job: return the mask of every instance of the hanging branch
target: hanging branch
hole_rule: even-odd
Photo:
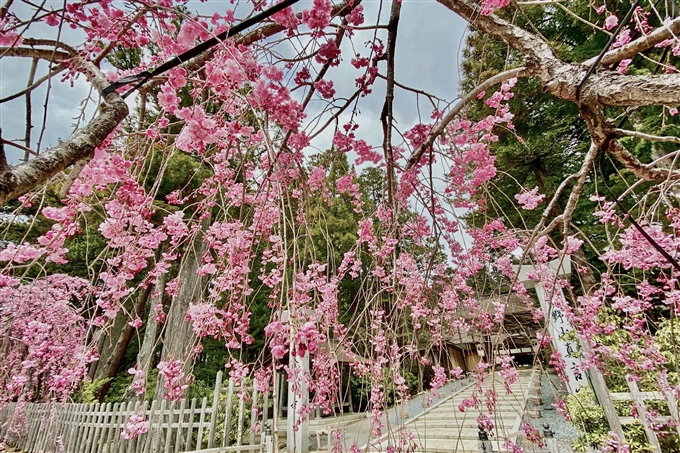
[[[439,122],[430,132],[426,140],[416,149],[408,160],[405,168],[406,172],[419,162],[423,154],[433,145],[435,140],[444,132],[447,126],[462,110],[466,105],[476,98],[478,94],[492,86],[514,77],[520,77],[528,75],[525,67],[520,67],[505,71],[489,78],[475,87],[458,102]]]
[[[31,129],[33,128],[32,123],[32,114],[31,91],[27,90],[25,95],[26,115],[25,137],[24,140],[25,146],[30,149],[31,143]],[[34,82],[36,72],[38,63],[39,60],[34,58],[31,67],[27,84],[27,88],[31,86]],[[30,153],[26,152],[24,157],[24,161],[28,161]]]
[[[388,202],[391,208],[394,208],[395,177],[394,172],[394,162],[391,137],[393,125],[393,109],[395,68],[394,70],[396,41],[401,7],[401,2],[393,2],[388,28],[388,38],[386,58],[387,60],[387,73],[386,77],[387,81],[386,95],[380,119],[383,127],[383,148],[387,166],[387,182]]]

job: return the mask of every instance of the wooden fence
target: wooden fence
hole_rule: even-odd
[[[631,401],[636,410],[638,417],[619,417],[622,424],[629,424],[639,420],[644,428],[648,441],[654,452],[658,453],[662,452],[656,433],[652,426],[652,422],[662,424],[666,424],[675,425],[675,429],[680,439],[680,419],[677,401],[671,391],[640,392],[637,384],[634,380],[626,378],[630,392],[615,393],[611,393],[611,399],[615,401]],[[653,418],[647,417],[647,409],[645,401],[655,401],[653,400],[665,402],[668,408],[668,413],[671,415]],[[668,388],[668,383],[664,381],[659,383],[659,388]]]
[[[0,439],[5,439],[9,445],[25,452],[102,453],[175,453],[195,451],[206,453],[221,451],[260,451],[264,448],[260,430],[269,416],[269,392],[261,395],[255,386],[239,387],[231,379],[226,387],[222,385],[222,372],[218,372],[212,404],[208,408],[208,398],[176,401],[153,401],[150,405],[146,402],[81,404],[67,403],[22,404],[12,403],[0,408]],[[148,425],[148,431],[133,439],[124,439],[123,435],[132,415],[141,416]]]

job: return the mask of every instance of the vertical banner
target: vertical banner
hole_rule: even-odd
[[[550,336],[554,351],[559,353],[565,365],[564,371],[567,378],[566,386],[570,394],[578,392],[582,386],[588,382],[585,373],[581,368],[581,361],[580,356],[582,349],[579,341],[565,313],[559,308],[549,302],[549,296],[558,296],[563,302],[563,307],[568,305],[561,287],[555,284],[555,290],[558,294],[547,294],[542,284],[528,277],[536,268],[531,265],[513,266],[519,280],[527,289],[535,288],[541,308],[546,315],[545,320],[547,332]],[[568,276],[571,272],[571,262],[569,257],[565,257],[562,261],[553,259],[549,264],[556,276]]]
[[[534,286],[542,309],[546,314],[546,324],[548,333],[551,337],[553,349],[559,353],[565,364],[564,372],[568,379],[567,386],[570,394],[574,394],[580,390],[581,386],[587,383],[585,373],[581,370],[580,348],[578,344],[578,340],[571,325],[562,310],[547,302],[544,285],[536,282]],[[564,300],[564,295],[561,288],[557,287],[554,290],[559,292],[558,296]]]

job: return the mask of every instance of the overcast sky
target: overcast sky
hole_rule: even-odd
[[[445,99],[454,99],[458,91],[458,60],[466,23],[434,1],[414,1],[404,0],[399,29],[396,58],[396,80],[405,85],[425,90]],[[90,95],[90,86],[81,76],[72,87],[57,76],[32,93],[33,115],[32,147],[36,147],[41,134],[47,89],[50,89],[47,113],[47,121],[41,145],[44,149],[71,135],[81,113],[82,102]],[[380,144],[382,139],[379,117],[384,99],[385,84],[380,79],[375,86],[373,95],[361,100],[359,107],[362,113],[358,135],[373,144]],[[25,88],[31,62],[20,58],[1,58],[0,63],[0,99]],[[25,132],[25,98],[20,98],[0,105],[0,126],[6,139],[23,139]],[[406,130],[419,120],[415,94],[397,88],[395,99],[395,115],[399,129]],[[349,96],[355,89],[354,80],[360,73],[348,64],[352,54],[346,51],[343,65],[331,69],[329,76],[335,83],[338,96]],[[204,3],[193,2],[189,5],[202,14],[223,13],[232,6],[230,2],[210,0]],[[367,24],[376,23],[380,1],[363,1]],[[55,29],[50,27],[32,27],[27,36],[54,37]],[[72,43],[82,42],[82,35],[65,27],[62,39]],[[421,97],[419,107],[424,121],[428,120],[431,110],[428,101]],[[372,36],[372,31],[356,32],[355,45],[360,46]],[[327,147],[332,130],[320,136],[314,143],[318,146]],[[25,17],[30,11],[19,2],[15,2],[11,10]],[[382,5],[383,16],[381,23],[386,24],[390,8],[389,2]],[[48,68],[47,63],[41,61],[36,77],[46,74]],[[8,150],[11,161],[23,156],[23,151]],[[94,113],[96,95],[84,117],[90,119]],[[298,10],[310,7],[311,1],[303,0],[294,8]],[[381,73],[385,73],[385,62],[380,64]],[[63,4],[59,1],[52,2],[57,8]],[[349,111],[342,120],[349,120]],[[312,107],[310,117],[315,113]]]

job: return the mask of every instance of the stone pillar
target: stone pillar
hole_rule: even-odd
[[[296,384],[289,380],[288,385],[287,435],[287,449],[288,453],[309,453],[309,424],[308,415],[304,415],[304,421],[301,421],[300,410],[309,404],[309,392],[307,383],[303,382]],[[303,358],[293,354],[289,354],[289,366],[295,370],[294,376],[303,376],[309,372],[309,354],[306,352]],[[294,391],[294,387],[298,387],[298,392]]]
[[[536,268],[530,265],[523,265],[514,267],[520,281],[527,288],[535,288],[541,307],[546,314],[546,323],[555,350],[560,352],[567,366],[565,371],[569,380],[567,387],[571,394],[576,393],[582,385],[587,383],[586,377],[580,369],[580,357],[570,357],[571,352],[576,352],[574,341],[567,341],[563,336],[573,330],[565,314],[548,299],[545,290],[541,284],[527,276]],[[615,432],[621,441],[625,441],[623,430],[612,401],[602,373],[595,367],[591,367],[588,371],[592,388],[599,402],[603,408],[611,430]],[[553,260],[549,264],[556,276],[567,277],[571,274],[571,258],[567,256],[562,260]],[[591,348],[587,341],[582,343],[576,335],[581,353],[590,354]],[[565,307],[568,304],[561,288],[557,287],[555,296],[560,298]]]

